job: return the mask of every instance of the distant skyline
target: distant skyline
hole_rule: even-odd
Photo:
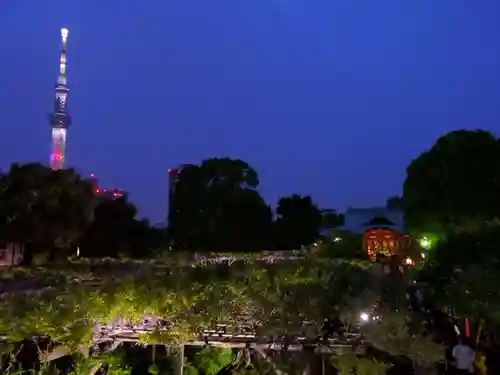
[[[1,169],[6,170],[12,162],[49,162],[51,128],[47,116],[53,108],[53,89],[57,76],[61,27],[70,29],[67,70],[70,93],[68,108],[74,121],[68,131],[67,164],[83,174],[95,173],[103,187],[116,187],[129,191],[131,201],[137,205],[141,217],[164,222],[167,211],[168,169],[182,163],[199,163],[204,158],[228,156],[245,160],[259,172],[262,196],[273,206],[279,196],[295,193],[310,195],[320,207],[343,210],[348,206],[382,206],[388,196],[400,194],[407,164],[443,134],[454,129],[484,129],[500,134],[500,2],[496,0],[416,0],[221,0],[213,2],[202,0],[119,0],[54,1],[22,0],[0,2],[0,119],[2,126]]]

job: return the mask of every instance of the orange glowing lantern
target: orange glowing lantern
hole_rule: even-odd
[[[392,228],[395,224],[383,216],[375,216],[369,222],[365,223],[365,228],[367,228],[364,233],[363,238],[364,248],[369,258],[374,260],[379,254],[384,255],[389,257],[397,254],[398,247],[398,243],[400,239],[400,235],[394,230]]]
[[[398,241],[399,235],[391,229],[387,228],[373,228],[366,230],[363,236],[363,241],[365,250],[370,259],[375,259],[378,254],[381,254],[387,256],[391,256],[397,254]]]

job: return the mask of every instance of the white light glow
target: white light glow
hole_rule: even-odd
[[[370,318],[370,315],[368,313],[364,312],[360,314],[360,320],[364,322],[368,322]]]
[[[413,265],[413,260],[409,257],[405,259],[405,263],[408,265]]]
[[[67,94],[66,92],[58,92],[57,91],[56,98],[59,102],[61,107],[64,108],[66,106]]]
[[[69,32],[67,28],[62,28],[61,31],[61,36],[64,43],[67,41],[68,36]]]
[[[334,240],[334,242],[340,242],[341,240],[341,238],[339,237],[335,237]]]

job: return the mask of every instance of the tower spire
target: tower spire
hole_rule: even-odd
[[[67,111],[67,104],[69,89],[67,85],[67,76],[66,72],[67,66],[67,49],[68,29],[64,28],[61,31],[61,45],[60,54],[59,71],[56,85],[54,90],[55,94],[53,111],[49,116],[52,129],[52,146],[50,160],[51,169],[55,170],[62,169],[64,165],[67,134],[67,129],[71,122],[71,118]]]

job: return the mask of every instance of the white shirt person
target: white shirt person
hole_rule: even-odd
[[[457,369],[461,372],[466,373],[466,372],[473,373],[474,371],[475,351],[470,346],[465,344],[462,340],[459,340],[458,344],[454,346],[452,352],[452,356],[455,360],[455,365]]]

